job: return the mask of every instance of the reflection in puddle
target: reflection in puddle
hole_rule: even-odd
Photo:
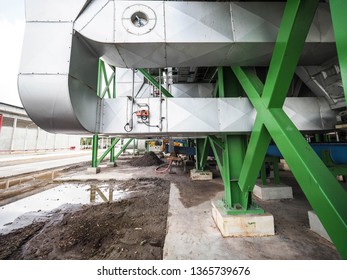
[[[13,222],[18,217],[29,212],[33,212],[50,211],[64,204],[83,204],[105,202],[117,200],[126,197],[129,193],[122,190],[118,190],[116,185],[105,184],[97,186],[93,185],[73,184],[64,184],[53,188],[30,196],[0,207],[0,230]]]

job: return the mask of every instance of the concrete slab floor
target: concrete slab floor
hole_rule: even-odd
[[[311,208],[297,184],[290,173],[283,182],[293,186],[295,199],[275,201],[256,201],[263,208],[274,215],[276,236],[264,237],[238,237],[223,238],[212,218],[210,201],[222,194],[223,186],[217,182],[193,182],[189,181],[172,184],[170,194],[167,233],[164,249],[164,259],[174,259],[178,260],[187,259],[298,259],[339,259],[339,255],[333,245],[309,230],[307,211]]]

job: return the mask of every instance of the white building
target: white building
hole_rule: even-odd
[[[71,135],[55,134],[49,133],[36,126],[28,116],[23,108],[6,104],[0,102],[0,152],[3,153],[33,151],[75,149],[80,149],[80,136]]]

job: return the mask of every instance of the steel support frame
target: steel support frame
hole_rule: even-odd
[[[114,98],[116,98],[116,68],[113,66],[108,65],[112,70],[112,74],[108,77],[106,69],[105,62],[101,59],[99,59],[98,64],[98,68],[97,89],[97,94],[100,98],[104,98],[107,92],[109,99]],[[104,88],[102,87],[103,83],[102,81],[103,79],[105,84]],[[111,85],[113,85],[112,87],[111,89]]]
[[[115,160],[119,159],[118,158],[125,150],[134,139],[135,138],[130,138],[123,146],[120,150],[115,156]]]
[[[310,27],[318,5],[318,0],[295,0],[287,2],[265,85],[260,81],[253,71],[241,69],[240,67],[232,67],[234,72],[257,112],[257,116],[240,175],[239,186],[244,193],[253,189],[258,173],[265,157],[267,148],[272,138],[286,160],[303,191],[338,250],[342,258],[347,259],[347,194],[342,188],[336,179],[316,154],[295,126],[282,109],[285,98],[302,50],[303,45]],[[331,3],[345,1],[332,1]]]
[[[97,168],[100,164],[109,153],[110,155],[110,162],[115,162],[122,153],[134,139],[135,138],[131,138],[127,141],[116,155],[115,156],[114,151],[115,145],[121,140],[118,138],[112,138],[110,147],[98,158],[98,142],[99,138],[97,134],[95,134],[94,136],[93,134],[92,154],[92,167]]]
[[[224,185],[224,200],[225,212],[229,214],[263,213],[264,211],[252,203],[251,191],[241,191],[238,183],[243,162],[244,162],[247,145],[247,135],[222,135],[221,139],[214,136],[209,136],[208,139],[213,151],[220,170]],[[243,89],[230,67],[218,67],[218,80],[216,86],[217,87],[216,92],[219,98],[232,97],[239,97],[244,95]]]
[[[113,154],[114,154],[114,152],[114,148],[115,146],[119,141],[121,139],[117,138],[113,138],[113,139],[109,148],[101,155],[99,159],[97,159],[97,166],[101,165],[100,164],[109,153],[110,153],[110,162],[114,162],[115,160],[115,159],[114,155],[113,156],[113,159],[111,155],[113,150]]]

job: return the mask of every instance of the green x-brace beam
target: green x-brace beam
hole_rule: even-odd
[[[109,98],[116,98],[116,68],[112,66],[109,66],[113,69],[112,73],[108,79],[107,74],[105,63],[102,59],[99,59],[98,64],[98,69],[97,90],[97,94],[100,98],[104,98],[107,92]],[[105,86],[102,90],[102,79],[104,80]],[[112,90],[112,94],[110,88],[112,83],[113,85]]]
[[[110,162],[115,162],[122,153],[129,145],[129,144],[135,139],[131,138],[127,141],[116,155],[115,156],[114,151],[115,145],[121,140],[118,138],[112,138],[110,147],[98,158],[98,144],[99,138],[97,134],[96,133],[93,137],[92,157],[92,167],[98,167],[100,164],[109,153],[110,155]]]
[[[243,193],[252,190],[269,144],[272,137],[288,164],[311,205],[343,258],[347,259],[347,195],[335,178],[309,145],[295,126],[282,109],[285,98],[298,61],[300,56],[303,45],[310,27],[318,5],[318,0],[293,0],[287,2],[265,85],[259,80],[254,71],[237,67],[232,68],[257,112],[257,116],[240,175],[239,186]]]

